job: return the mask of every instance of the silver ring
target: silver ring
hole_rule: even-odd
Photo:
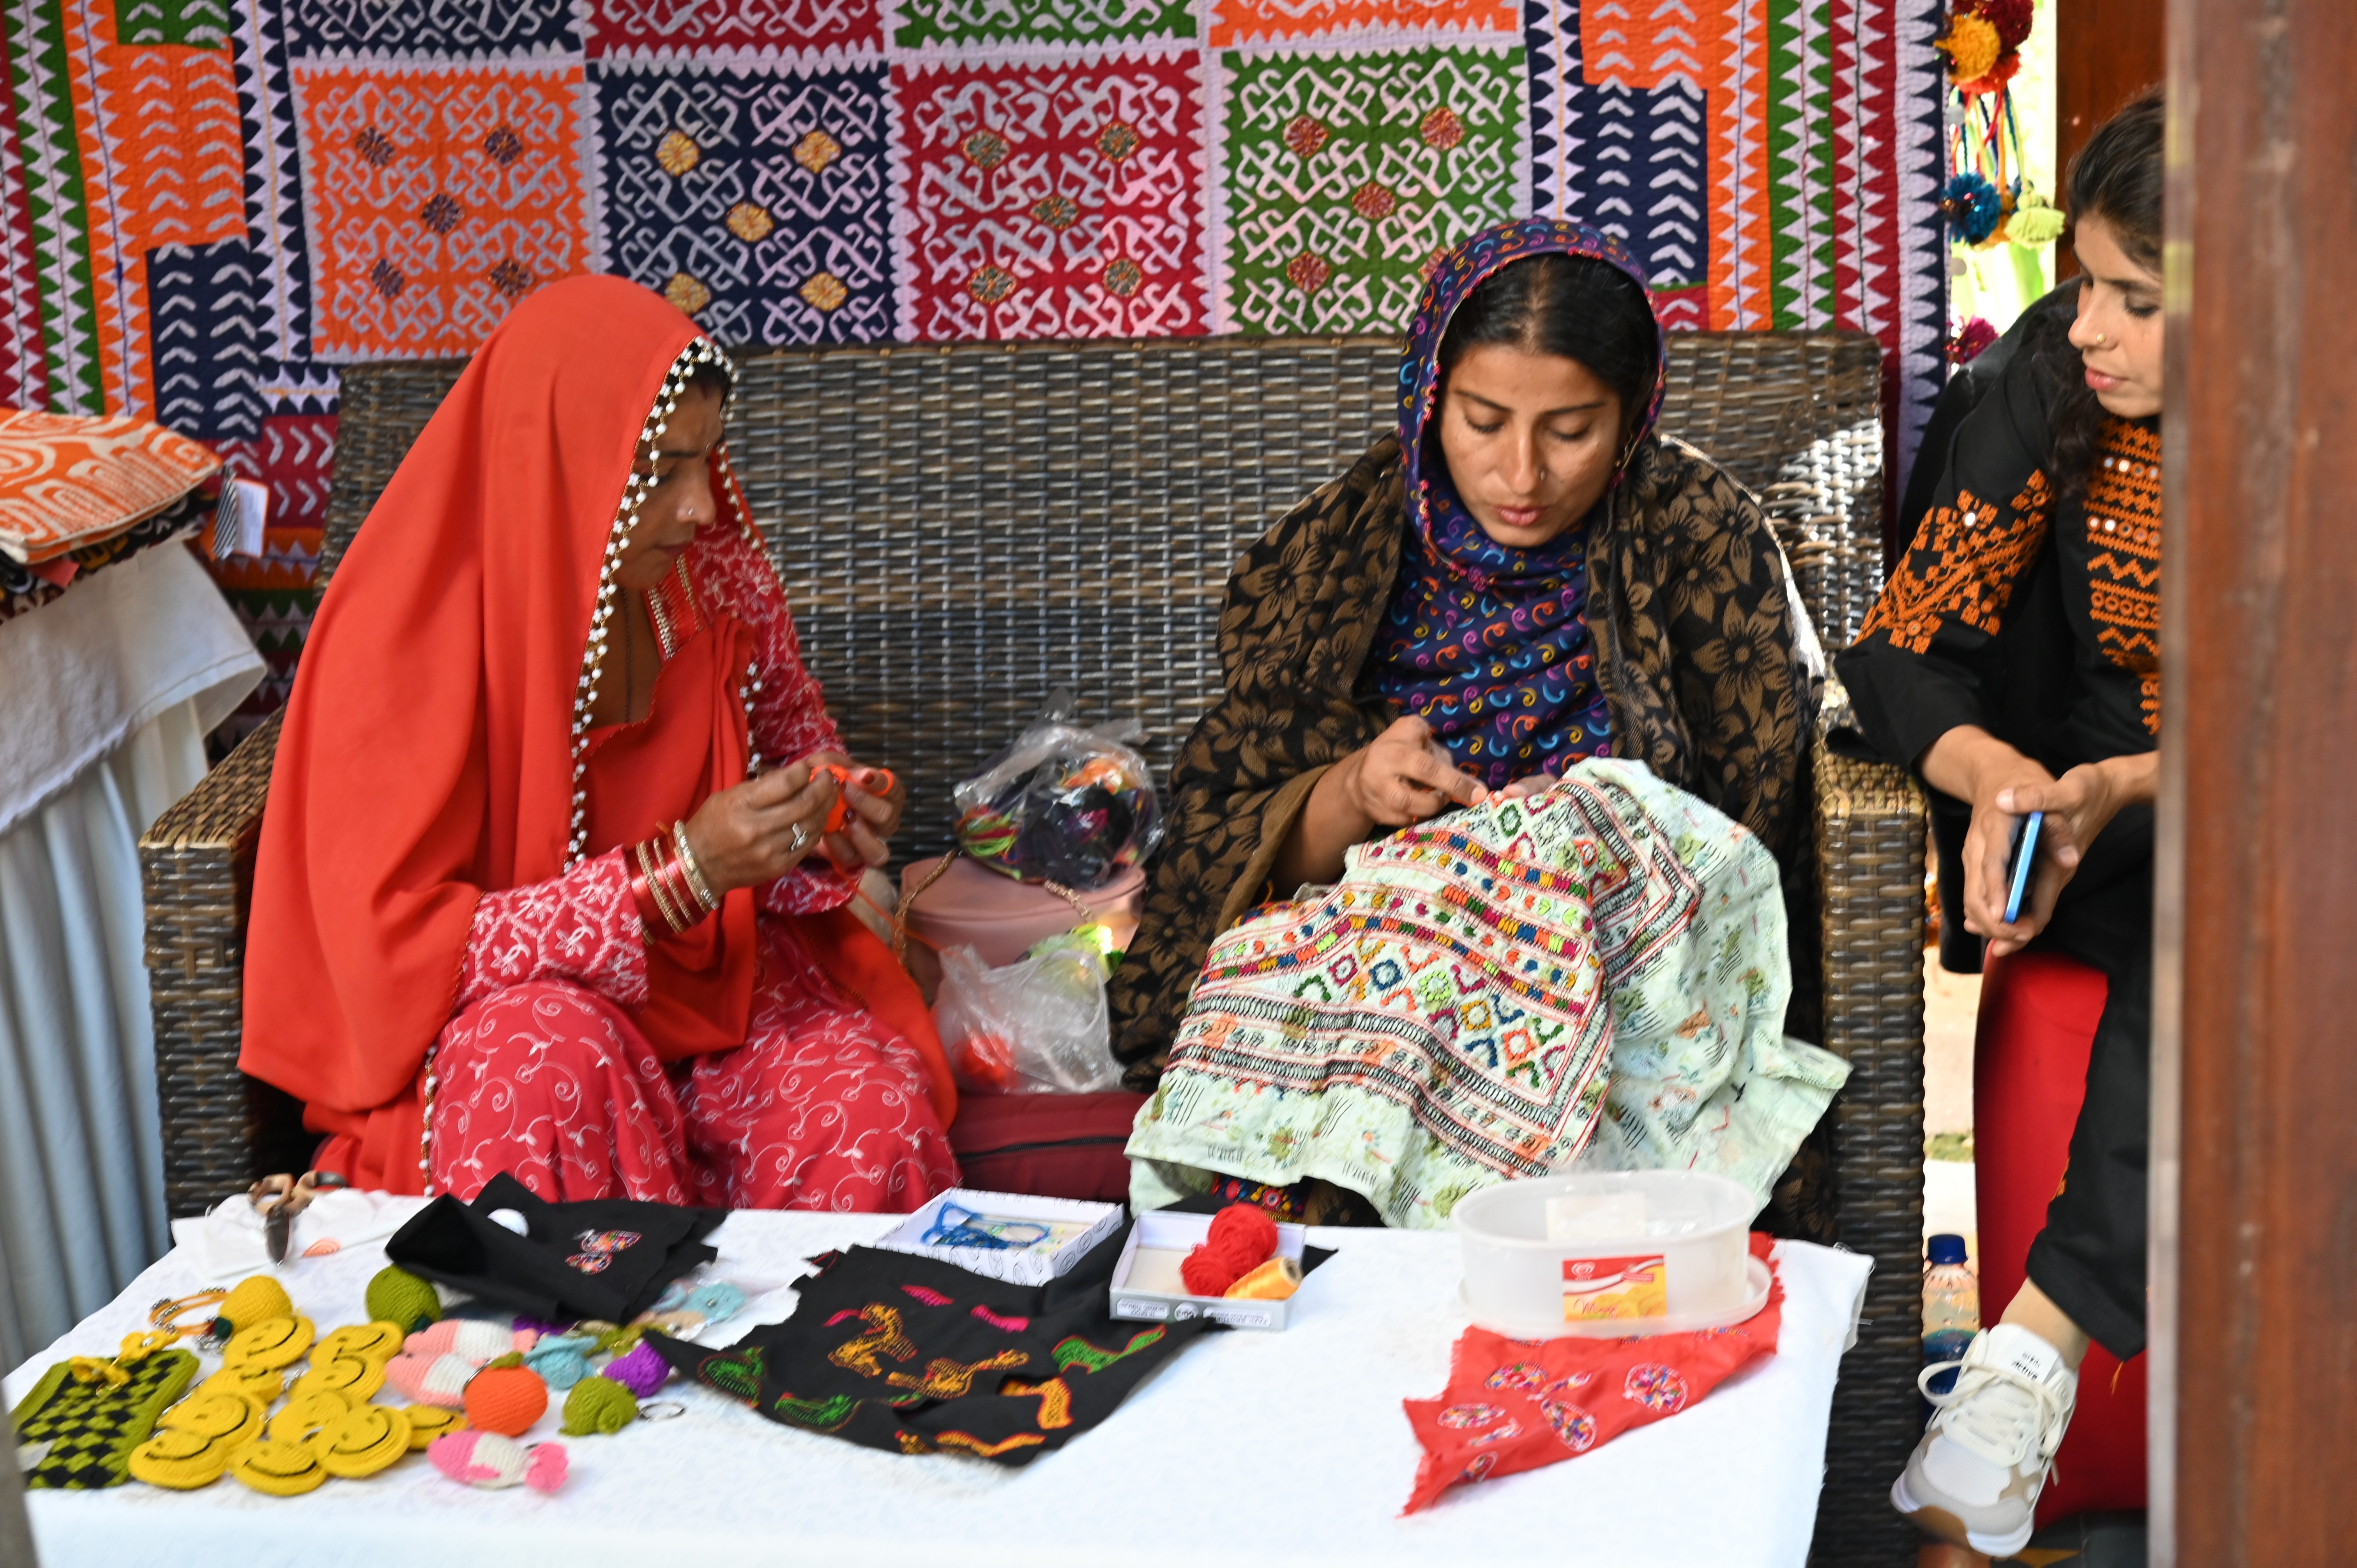
[[[808,841],[808,836],[802,825],[798,822],[793,825],[792,835],[790,841],[790,854],[800,854]]]

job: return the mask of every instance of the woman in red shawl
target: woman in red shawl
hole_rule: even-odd
[[[305,1101],[307,1126],[328,1135],[314,1164],[368,1188],[471,1194],[503,1169],[551,1200],[613,1196],[723,1207],[908,1210],[956,1179],[945,1133],[955,1094],[923,1005],[903,972],[847,907],[902,809],[890,774],[853,767],[799,656],[791,616],[726,459],[721,417],[734,367],[679,311],[635,284],[592,276],[554,284],[521,304],[487,341],[404,459],[343,559],[311,630],[277,752],[254,881],[242,1066]],[[848,823],[826,833],[838,787],[824,762],[845,769]]]

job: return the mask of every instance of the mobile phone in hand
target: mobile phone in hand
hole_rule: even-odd
[[[2009,841],[2007,878],[2008,893],[2004,921],[2010,926],[2019,918],[2029,883],[2043,820],[2043,811],[2016,818]]]

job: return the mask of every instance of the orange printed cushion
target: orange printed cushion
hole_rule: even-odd
[[[147,421],[127,416],[87,417],[0,408],[0,550],[19,563],[39,563],[121,532],[175,503],[220,468],[220,460],[209,447]]]

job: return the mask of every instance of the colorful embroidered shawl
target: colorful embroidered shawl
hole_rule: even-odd
[[[1401,366],[1400,435],[1412,527],[1397,585],[1374,649],[1373,685],[1402,712],[1424,716],[1457,761],[1494,787],[1587,757],[1610,754],[1611,725],[1587,623],[1587,527],[1585,521],[1538,549],[1518,550],[1492,541],[1461,502],[1440,451],[1436,424],[1441,381],[1439,349],[1458,308],[1485,280],[1512,262],[1549,253],[1595,258],[1626,272],[1652,306],[1643,274],[1610,237],[1581,225],[1533,219],[1491,228],[1461,244],[1441,263],[1425,286]],[[1624,448],[1652,431],[1662,403],[1663,359],[1657,323],[1654,392]]]
[[[1342,882],[1313,900],[1268,907],[1217,940],[1156,1091],[1132,1133],[1133,1207],[1155,1207],[1222,1174],[1281,1186],[1316,1176],[1364,1195],[1394,1226],[1437,1227],[1465,1195],[1507,1178],[1544,1175],[1578,1160],[1609,1105],[1615,1132],[1597,1163],[1715,1169],[1763,1196],[1846,1075],[1837,1058],[1781,1036],[1791,977],[1775,860],[1753,833],[1631,761],[1602,758],[1577,765],[1551,790],[1451,814],[1350,851]]]

